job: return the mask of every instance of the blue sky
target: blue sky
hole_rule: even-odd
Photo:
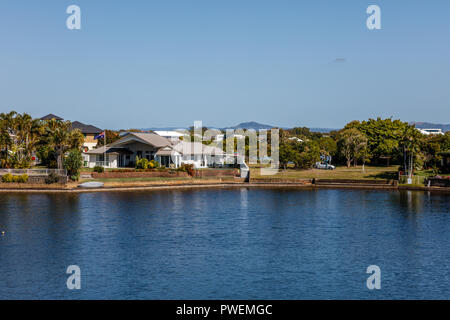
[[[378,0],[314,1],[215,0],[169,1],[67,1],[63,0],[43,1],[3,0],[0,4],[0,112],[16,109],[36,117],[51,113],[70,119],[109,128],[188,126],[198,119],[208,126],[227,126],[250,120],[281,126],[340,127],[352,120],[379,116],[399,118],[406,121],[450,122],[450,1],[382,1]],[[379,4],[382,15],[382,30],[369,31],[366,26],[366,8],[372,4]],[[72,4],[80,5],[82,15],[82,30],[66,29],[66,8]]]

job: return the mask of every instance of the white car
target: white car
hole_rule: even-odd
[[[334,170],[335,168],[335,166],[330,164],[325,164],[318,162],[315,164],[315,166],[318,170],[319,169]]]

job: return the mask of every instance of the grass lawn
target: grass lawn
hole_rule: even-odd
[[[268,175],[260,176],[260,168],[251,167],[251,179],[262,179],[266,178],[273,179],[314,179],[312,178],[323,179],[397,179],[398,166],[366,166],[363,173],[362,166],[352,167],[348,168],[344,166],[339,166],[334,170],[328,170],[314,169],[304,170],[290,169],[284,170],[280,169],[276,175]]]

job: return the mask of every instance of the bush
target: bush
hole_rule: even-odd
[[[56,173],[52,172],[45,178],[45,182],[46,184],[50,184],[57,183],[59,181],[59,177]]]
[[[139,159],[137,156],[136,159],[136,164],[135,168],[138,169],[147,169],[148,167],[148,165],[149,161],[145,158]]]
[[[93,169],[93,171],[99,173],[103,173],[104,171],[104,167],[100,166],[95,166]]]
[[[69,152],[68,156],[64,159],[64,167],[67,171],[68,175],[70,176],[73,181],[73,176],[77,181],[80,173],[80,170],[83,164],[83,159],[80,151],[76,149],[74,149]]]
[[[2,182],[7,183],[24,183],[28,182],[28,176],[27,174],[23,174],[19,176],[15,176],[9,173],[3,176],[2,177]]]
[[[191,176],[194,176],[195,172],[194,171],[194,165],[192,164],[182,164],[177,170],[177,171],[186,172]]]
[[[23,174],[19,176],[16,176],[16,178],[17,182],[22,183],[26,183],[28,182],[28,178],[29,178],[27,174]]]
[[[150,162],[149,160],[148,167],[148,168],[152,169],[155,168],[159,168],[160,164],[156,161],[155,160],[151,160]]]
[[[8,173],[2,176],[2,182],[7,183],[13,182],[14,177],[13,176],[12,174]]]

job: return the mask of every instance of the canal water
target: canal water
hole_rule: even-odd
[[[88,193],[78,194],[0,194],[0,230],[5,231],[0,237],[0,299],[391,299],[450,299],[450,196],[445,194],[407,191],[338,190],[306,190],[290,188],[236,188],[226,189]],[[78,265],[81,271],[81,290],[69,290],[66,285],[67,277],[66,270],[69,265]],[[381,289],[369,290],[366,285],[368,265],[380,266],[381,274]]]

